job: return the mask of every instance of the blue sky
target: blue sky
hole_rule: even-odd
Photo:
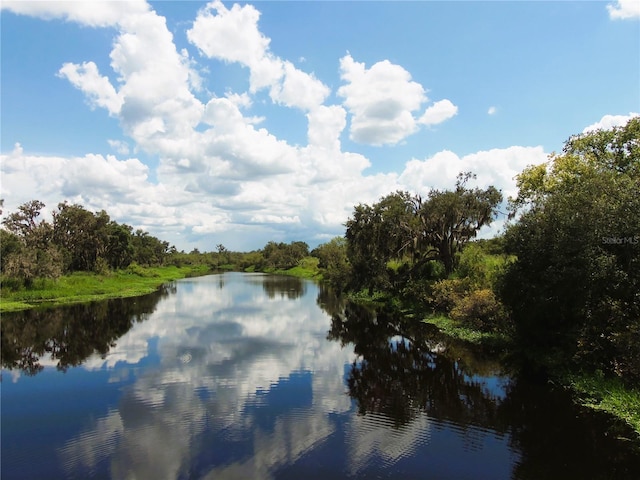
[[[612,2],[461,2],[260,2],[250,3],[173,1],[61,2],[2,1],[1,190],[6,212],[31,199],[43,200],[49,210],[65,200],[109,213],[116,221],[142,228],[184,250],[212,250],[219,242],[233,250],[259,249],[268,241],[306,240],[312,247],[344,232],[343,224],[357,203],[371,203],[397,188],[418,193],[453,186],[457,172],[471,170],[478,174],[478,186],[494,184],[508,196],[515,193],[514,176],[529,164],[542,162],[570,136],[591,128],[618,126],[640,111],[640,1]],[[500,230],[504,219],[499,218],[488,235]]]

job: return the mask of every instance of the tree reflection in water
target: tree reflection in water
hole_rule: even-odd
[[[46,358],[57,362],[56,366],[58,370],[65,371],[69,368],[80,365],[90,356],[95,353],[105,357],[116,344],[116,340],[126,333],[135,323],[144,321],[155,309],[160,300],[175,291],[175,286],[169,285],[153,293],[135,298],[117,299],[46,309],[34,309],[3,315],[1,326],[1,357],[2,367],[12,370],[18,369],[27,375],[35,375],[44,368],[41,362]]]
[[[640,478],[640,442],[631,440],[635,435],[631,428],[606,414],[579,408],[573,404],[568,391],[547,385],[528,382],[519,376],[509,385],[507,395],[500,407],[500,415],[511,423],[512,444],[522,452],[521,461],[515,466],[512,477],[516,479],[623,479],[636,480]]]
[[[346,302],[344,298],[336,294],[335,291],[326,285],[320,283],[318,286],[318,292],[316,300],[316,304],[331,317],[342,315]]]
[[[356,402],[360,415],[380,414],[392,419],[397,429],[408,424],[424,413],[437,423],[447,422],[464,432],[474,426],[503,435],[509,435],[512,448],[520,453],[520,459],[514,467],[511,477],[521,479],[548,478],[597,478],[640,479],[640,452],[636,442],[628,441],[635,436],[631,429],[607,416],[575,407],[568,392],[547,383],[537,383],[517,372],[507,376],[501,374],[499,365],[487,359],[482,353],[445,337],[429,326],[388,311],[377,311],[352,303],[347,303],[342,314],[333,314],[328,339],[340,342],[343,346],[353,344],[356,358],[349,368],[347,379],[348,393]]]
[[[466,425],[486,426],[502,432],[505,428],[498,419],[497,409],[501,394],[492,391],[485,382],[474,378],[471,372],[465,370],[463,364],[437,352],[446,347],[445,340],[434,332],[428,336],[429,326],[385,312],[377,312],[349,302],[344,309],[344,317],[334,316],[328,339],[340,341],[344,345],[352,342],[357,357],[350,368],[347,381],[350,396],[356,400],[360,414],[383,413],[394,421],[397,427],[410,422],[422,411],[431,417]]]
[[[280,275],[267,275],[260,278],[263,288],[269,299],[282,298],[286,298],[290,300],[294,300],[303,296],[306,291],[306,287],[302,279],[295,277]]]

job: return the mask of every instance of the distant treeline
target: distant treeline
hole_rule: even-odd
[[[212,252],[200,252],[197,248],[188,253],[181,252],[167,242],[159,239],[140,229],[134,230],[131,226],[114,222],[104,210],[94,213],[77,204],[59,203],[49,222],[40,218],[45,204],[38,200],[32,200],[18,207],[17,211],[7,215],[0,230],[0,256],[3,288],[29,288],[37,278],[53,278],[79,271],[86,272],[104,273],[137,265],[149,267],[168,265],[207,265],[213,270],[285,270],[296,266],[300,260],[309,255],[309,247],[305,242],[297,241],[286,243],[269,241],[262,250],[248,252],[232,252],[219,243]]]

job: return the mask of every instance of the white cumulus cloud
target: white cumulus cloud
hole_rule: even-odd
[[[431,188],[444,189],[451,189],[458,173],[470,171],[476,174],[477,178],[473,183],[483,188],[492,185],[501,190],[505,198],[516,194],[515,177],[527,166],[547,162],[547,155],[541,146],[533,147],[513,146],[506,148],[481,151],[460,157],[456,153],[446,150],[437,153],[433,156],[423,160],[415,159],[410,160],[399,177],[399,182],[410,190],[420,193],[427,191]]]
[[[273,100],[286,106],[293,107],[297,107],[307,111],[311,110],[323,104],[331,90],[313,75],[297,69],[291,62],[285,61],[283,65],[284,74],[283,81],[272,86],[270,94]]]
[[[346,111],[340,106],[322,106],[315,109],[307,115],[309,125],[308,128],[308,144],[336,151],[340,151],[340,142],[339,137],[346,125]]]
[[[376,63],[369,68],[363,63],[355,61],[349,53],[340,60],[341,79],[346,83],[338,89],[338,95],[344,98],[344,104],[351,115],[350,138],[356,142],[374,145],[396,144],[417,131],[419,123],[430,125],[440,123],[456,114],[457,108],[448,99],[437,102],[426,110],[420,119],[415,119],[414,114],[428,99],[422,85],[412,80],[410,73],[401,66],[385,60]]]
[[[263,88],[268,88],[271,99],[275,102],[290,107],[295,107],[308,111],[322,104],[330,93],[330,89],[313,75],[298,69],[290,62],[277,57],[269,49],[270,39],[261,33],[258,26],[260,13],[254,6],[234,4],[229,10],[220,1],[216,0],[200,10],[192,26],[187,32],[188,40],[198,48],[201,54],[209,58],[238,63],[250,69],[250,91],[254,93]]]
[[[613,115],[609,114],[605,115],[598,121],[584,128],[582,133],[586,133],[601,129],[605,130],[610,129],[614,127],[624,126],[629,120],[635,117],[640,116],[640,113],[634,113],[632,112],[627,115]]]
[[[617,0],[616,2],[611,4],[607,5],[607,9],[609,13],[611,19],[625,19],[640,18],[640,0]]]
[[[194,96],[190,89],[197,86],[198,73],[191,68],[191,62],[184,52],[178,52],[173,41],[173,36],[167,28],[165,18],[158,15],[143,2],[81,2],[23,2],[35,5],[19,10],[24,13],[47,18],[53,15],[91,26],[115,26],[118,32],[110,56],[112,69],[118,75],[117,84],[111,83],[107,76],[101,74],[94,61],[86,61],[80,64],[68,62],[61,67],[58,74],[84,93],[91,106],[105,108],[110,115],[119,117],[125,133],[134,139],[138,145],[151,153],[186,156],[185,148],[202,115],[204,107]],[[90,15],[88,4],[97,8]]]
[[[65,63],[60,69],[58,73],[59,76],[68,80],[77,88],[83,91],[88,98],[91,106],[93,107],[97,106],[105,108],[111,115],[115,115],[120,112],[123,102],[122,97],[118,94],[108,78],[99,74],[97,66],[94,62],[89,61],[80,65],[71,63]]]
[[[130,151],[129,145],[125,142],[120,140],[108,139],[107,141],[110,147],[114,150],[121,155],[129,155]]]
[[[63,199],[79,203],[93,211],[104,209],[116,220],[145,230],[187,251],[194,247],[207,251],[219,242],[239,251],[260,248],[269,240],[303,239],[311,243],[344,233],[344,223],[357,203],[372,203],[398,188],[424,194],[430,188],[451,188],[459,171],[475,171],[480,184],[492,183],[508,194],[516,187],[513,178],[525,165],[545,160],[541,147],[514,147],[462,156],[446,149],[425,159],[408,161],[401,173],[368,173],[371,162],[363,153],[344,151],[340,138],[348,124],[352,140],[371,145],[396,145],[422,127],[439,124],[457,114],[458,107],[446,99],[430,102],[422,85],[403,67],[384,60],[367,67],[346,54],[339,62],[343,83],[337,92],[343,103],[338,105],[325,104],[332,91],[313,74],[302,70],[270,51],[270,39],[257,28],[261,12],[251,5],[226,7],[217,1],[200,10],[186,36],[208,61],[231,62],[247,67],[247,92],[226,91],[223,97],[203,92],[196,63],[185,50],[178,51],[165,19],[144,3],[103,2],[93,14],[78,2],[4,2],[23,13],[48,18],[61,18],[95,27],[108,25],[114,28],[109,74],[98,71],[103,59],[88,59],[80,63],[63,63],[58,74],[83,93],[88,103],[119,119],[126,140],[106,140],[119,156],[90,154],[70,157],[34,154],[21,146],[0,157],[5,213],[27,201],[38,198],[52,208]],[[266,91],[275,109],[292,108],[301,110],[307,122],[307,145],[292,145],[269,130],[264,117],[251,115],[258,90]],[[153,171],[128,152],[142,152],[157,159],[158,167]]]
[[[446,99],[434,103],[433,105],[426,109],[425,113],[420,117],[419,122],[426,125],[433,125],[441,123],[450,118],[456,115],[459,109],[450,101]]]
[[[110,0],[105,1],[67,0],[62,2],[51,1],[2,0],[2,9],[6,9],[15,13],[32,16],[48,20],[59,18],[89,26],[96,27],[114,26],[128,15],[140,14],[149,11],[149,6],[145,0],[114,1]]]
[[[187,37],[192,44],[196,45],[203,54],[211,58],[217,58],[229,62],[237,62],[250,67],[267,55],[269,46],[270,40],[259,31],[258,24],[260,13],[256,8],[250,5],[242,6],[235,3],[231,9],[227,9],[221,1],[215,1],[206,5],[199,13],[191,28],[187,32]]]

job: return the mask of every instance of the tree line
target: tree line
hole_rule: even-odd
[[[232,252],[219,243],[212,252],[201,252],[195,248],[190,253],[180,252],[167,242],[159,239],[142,230],[111,220],[106,211],[92,212],[77,204],[60,203],[52,213],[52,221],[42,219],[42,213],[46,205],[38,200],[32,200],[18,207],[17,211],[7,215],[0,229],[0,265],[2,273],[2,287],[29,288],[36,279],[55,278],[76,272],[107,273],[111,271],[129,268],[135,270],[135,266],[153,267],[167,265],[207,265],[212,271],[221,269],[267,271],[291,269],[301,260],[309,255],[309,246],[305,242],[295,241],[289,243],[270,241],[260,250],[249,252]]]
[[[40,218],[45,204],[38,200],[32,200],[18,207],[17,211],[8,215],[2,222],[4,228],[0,229],[0,257],[3,276],[20,280],[27,287],[37,278],[55,278],[61,275],[79,271],[96,272],[125,268],[133,263],[149,266],[163,265],[171,250],[168,242],[159,239],[140,229],[134,231],[133,227],[113,221],[105,211],[94,213],[77,204],[60,203],[52,213],[52,222]]]

